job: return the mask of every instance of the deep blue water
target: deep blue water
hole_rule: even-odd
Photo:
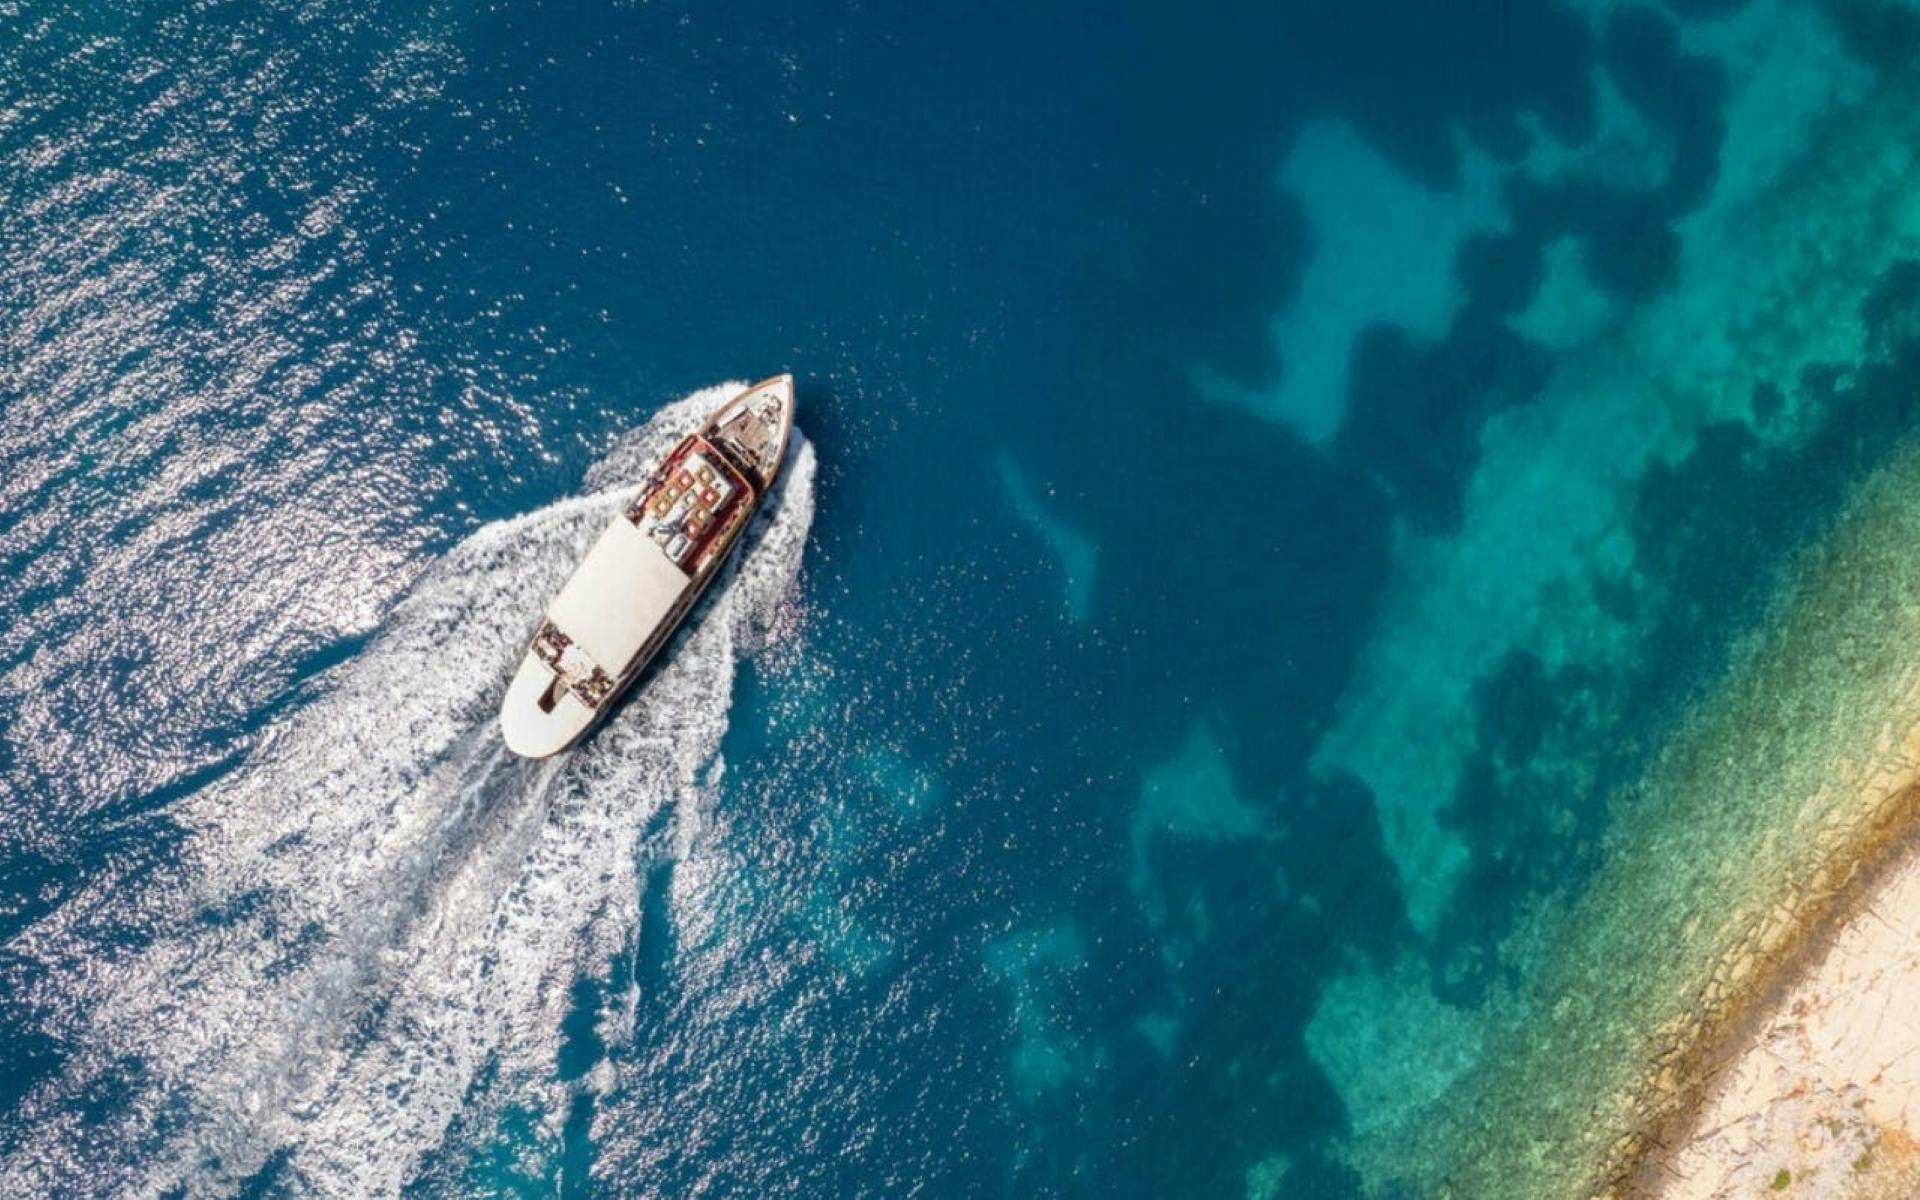
[[[1425,1165],[1366,1156],[1478,1063],[1479,1026],[1524,990],[1559,911],[1605,859],[1612,796],[1761,612],[1778,568],[1913,426],[1910,229],[1850,226],[1903,176],[1810,193],[1829,146],[1895,145],[1912,12],[1880,3],[1283,3],[1183,6],[287,2],[27,4],[0,9],[0,1159],[7,1190],[328,1193],[362,1178],[320,1146],[363,1130],[411,1195],[1346,1195],[1421,1190]],[[736,684],[709,720],[721,765],[636,798],[612,741],[543,777],[486,759],[487,700],[428,703],[440,657],[504,682],[522,620],[512,551],[487,559],[497,591],[462,592],[444,557],[514,517],[566,501],[628,431],[697,388],[792,369],[818,469],[800,579],[768,647],[719,659]],[[449,882],[466,861],[484,878],[609,898],[476,971],[547,980],[548,989],[428,998],[439,928],[508,902]],[[329,880],[331,853],[394,865],[426,837],[419,868],[371,871],[311,912],[284,879]],[[375,778],[373,749],[308,775],[333,722],[343,743],[442,746]],[[577,835],[543,806],[568,795],[639,814]],[[386,1054],[413,1072],[371,1092],[331,1082]],[[430,615],[448,594],[513,634]],[[561,857],[514,865],[544,819]],[[339,843],[305,827],[315,808],[344,817]],[[1779,249],[1799,237],[1828,246],[1821,267]],[[377,797],[413,796],[430,837]],[[302,1046],[297,1071],[258,1047]]]

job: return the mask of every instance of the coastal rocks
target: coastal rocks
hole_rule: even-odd
[[[1878,763],[1852,770],[1865,777],[1853,806],[1841,806],[1808,840],[1810,862],[1770,906],[1741,920],[1744,931],[1708,976],[1691,1011],[1669,1026],[1630,1098],[1636,1135],[1623,1136],[1610,1147],[1600,1196],[1647,1194],[1678,1173],[1686,1179],[1711,1168],[1679,1168],[1672,1146],[1693,1147],[1694,1140],[1674,1141],[1674,1132],[1708,1127],[1719,1138],[1783,1096],[1800,1096],[1804,1090],[1799,1076],[1740,1085],[1738,1069],[1753,1061],[1786,1062],[1785,1054],[1770,1041],[1785,1036],[1777,1027],[1783,1011],[1795,1022],[1817,1004],[1803,993],[1808,985],[1786,983],[1799,975],[1817,979],[1838,949],[1825,949],[1830,938],[1844,939],[1864,921],[1886,926],[1872,880],[1892,871],[1896,882],[1911,875],[1915,903],[1904,906],[1920,914],[1920,859],[1902,859],[1907,834],[1920,820],[1920,788],[1912,768]],[[1911,930],[1894,932],[1887,944],[1875,943],[1867,952],[1874,962],[1901,950],[1903,937],[1912,944],[1915,995],[1920,995],[1920,915]],[[1712,1118],[1732,1090],[1743,1098],[1731,1102],[1742,1118]],[[1767,1031],[1743,1047],[1739,1035],[1758,1023]],[[1681,1190],[1673,1197],[1717,1197],[1725,1193]],[[1860,1064],[1839,1064],[1840,1074],[1850,1083]],[[1855,1004],[1886,1001],[1877,997],[1849,997]],[[1920,732],[1918,725],[1900,741],[1903,745]],[[1920,1098],[1920,1072],[1915,1073],[1915,1098]],[[1880,748],[1889,752],[1893,743],[1883,735]]]
[[[1920,1041],[1920,862],[1909,856],[1869,889],[1800,978],[1774,999],[1743,1048],[1722,1063],[1690,1133],[1668,1146],[1620,1147],[1622,1155],[1647,1159],[1634,1193],[1669,1200],[1711,1200],[1768,1193],[1848,1199],[1912,1194],[1919,1184],[1920,1064],[1912,1050]]]

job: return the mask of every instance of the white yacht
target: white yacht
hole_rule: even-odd
[[[729,557],[779,472],[791,430],[794,404],[792,376],[784,374],[758,383],[731,399],[665,457],[632,502],[611,523],[552,602],[502,700],[501,724],[506,746],[519,756],[548,757],[577,743],[614,704],[661,649]]]

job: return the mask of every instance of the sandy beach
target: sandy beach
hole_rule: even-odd
[[[1920,1185],[1920,851],[1910,848],[1860,890],[1771,999],[1754,1013],[1747,1038],[1736,1039],[1684,1135],[1648,1158],[1638,1190],[1663,1200],[1701,1200],[1768,1195],[1846,1198],[1912,1196]]]

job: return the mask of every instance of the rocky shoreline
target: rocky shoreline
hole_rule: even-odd
[[[1664,1200],[1705,1200],[1773,1193],[1850,1200],[1913,1195],[1920,1180],[1920,1029],[1920,855],[1909,845],[1881,877],[1873,880],[1830,932],[1806,970],[1781,990],[1717,1077],[1685,1137],[1648,1161],[1648,1192]]]
[[[1817,862],[1773,907],[1749,921],[1749,930],[1712,972],[1693,1009],[1662,1030],[1628,1107],[1641,1118],[1610,1149],[1601,1197],[1676,1200],[1766,1193],[1833,1196],[1880,1195],[1876,1189],[1891,1174],[1910,1185],[1920,1164],[1910,1152],[1920,1134],[1920,1083],[1920,1039],[1889,1051],[1884,1039],[1920,1016],[1920,841],[1920,726],[1915,726],[1862,786],[1859,825],[1814,839]],[[1835,1156],[1845,1156],[1846,1174],[1833,1170]]]

